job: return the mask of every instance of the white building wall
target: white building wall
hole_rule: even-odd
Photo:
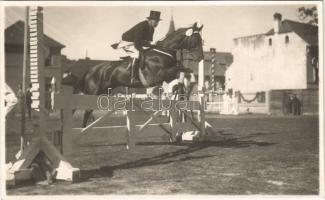
[[[273,89],[303,89],[307,88],[306,59],[306,43],[295,33],[291,32],[291,33],[271,35],[272,36],[258,35],[238,39],[233,50],[234,62],[226,73],[226,88],[229,89],[231,88],[235,91],[247,92],[266,91]],[[289,36],[289,43],[285,44],[285,37]],[[269,45],[269,39],[272,39],[272,46]]]

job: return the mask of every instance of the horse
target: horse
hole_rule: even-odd
[[[177,52],[182,51],[188,52],[190,59],[198,62],[203,59],[203,54],[202,39],[200,33],[204,25],[198,27],[195,22],[192,26],[185,28],[180,28],[169,34],[164,38],[157,42],[155,46],[148,49],[141,53],[139,61],[140,66],[138,72],[138,81],[131,81],[131,76],[132,74],[129,69],[129,60],[121,60],[104,62],[90,68],[77,83],[73,82],[62,80],[62,84],[73,85],[74,91],[78,91],[88,95],[96,95],[107,94],[109,88],[113,89],[122,86],[122,87],[137,88],[146,88],[160,85],[164,81],[169,82],[177,78],[177,77],[181,72],[186,73],[190,72],[186,68],[178,64],[177,56]],[[85,110],[82,127],[86,127],[88,119],[92,112],[92,110]],[[66,77],[67,80],[70,78]]]

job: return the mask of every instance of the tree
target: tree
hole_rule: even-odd
[[[298,13],[299,13],[298,15],[300,19],[300,20],[305,21],[309,21],[307,22],[314,25],[318,25],[318,14],[316,6],[314,6],[310,8],[302,7],[298,8]]]

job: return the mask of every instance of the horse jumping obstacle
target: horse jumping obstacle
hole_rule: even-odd
[[[121,104],[121,100],[113,97],[109,97],[92,95],[84,95],[72,94],[72,88],[67,86],[63,86],[62,90],[55,95],[55,109],[61,109],[63,114],[61,119],[63,127],[62,134],[62,143],[63,155],[70,156],[73,152],[74,146],[80,141],[87,141],[87,143],[95,143],[109,141],[117,144],[126,143],[129,148],[133,148],[136,143],[136,137],[143,134],[153,134],[157,136],[169,135],[171,139],[175,141],[177,133],[193,131],[199,131],[201,136],[205,135],[207,130],[212,131],[212,126],[205,121],[205,116],[203,98],[199,101],[184,101],[155,99],[145,100],[132,98],[131,95],[123,101],[124,107],[122,108],[126,110],[125,125],[115,126],[98,126],[99,123],[106,120],[117,110],[114,106]],[[103,106],[99,106],[103,99],[106,101],[105,108],[108,108],[108,112],[84,128],[72,128],[73,120],[72,110],[77,109],[87,109],[98,110],[103,109]],[[168,110],[170,114],[168,123],[163,123],[157,117],[158,113],[166,110],[166,105],[169,105]],[[149,118],[142,124],[136,124],[135,117],[140,115],[145,115]],[[190,120],[186,122],[182,122],[178,118],[180,109],[184,112]],[[198,111],[198,122],[192,119],[190,115],[184,111]],[[188,107],[183,107],[185,103]]]
[[[43,39],[43,17],[42,8],[31,9],[30,16],[30,32],[35,33],[30,37],[31,55],[30,63],[33,80],[31,80],[35,97],[32,101],[35,103],[34,108],[38,110],[40,114],[38,136],[34,139],[30,145],[26,147],[19,158],[9,170],[9,173],[14,182],[20,180],[31,179],[31,173],[30,166],[41,151],[51,161],[52,167],[57,170],[56,179],[65,180],[75,182],[80,179],[80,170],[71,166],[68,159],[73,153],[74,147],[80,139],[86,138],[92,142],[102,141],[106,138],[112,138],[117,141],[120,140],[126,142],[129,148],[133,148],[136,143],[136,136],[141,133],[148,132],[160,135],[169,134],[172,139],[176,138],[176,134],[196,130],[200,132],[200,136],[204,136],[208,131],[213,131],[212,126],[205,121],[204,105],[202,95],[199,101],[185,101],[189,107],[182,107],[183,104],[177,101],[167,100],[152,100],[152,110],[144,110],[141,106],[144,102],[138,99],[131,98],[126,101],[126,125],[121,126],[99,127],[95,127],[98,123],[110,117],[117,109],[114,108],[85,128],[72,128],[72,123],[73,119],[72,114],[72,109],[89,109],[98,110],[98,100],[103,96],[87,95],[80,95],[72,94],[72,88],[63,87],[61,91],[54,96],[54,109],[61,109],[62,147],[60,151],[46,138],[46,131],[49,127],[47,122],[48,116],[45,108],[45,79],[47,75],[44,64],[44,53],[42,49],[44,44]],[[197,123],[194,119],[187,122],[180,122],[177,118],[179,110],[197,110],[199,119]],[[156,116],[160,111],[160,105],[165,105],[167,104],[172,106],[168,109],[170,112],[169,123],[161,123]],[[144,124],[136,124],[135,117],[139,112],[143,113],[149,117]],[[109,104],[115,105],[118,100],[110,99]],[[191,116],[184,112],[190,120]],[[155,125],[152,121],[156,121]]]

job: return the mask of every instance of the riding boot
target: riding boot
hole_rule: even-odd
[[[139,79],[138,73],[139,67],[138,59],[137,58],[133,58],[131,66],[131,82],[133,83]]]

